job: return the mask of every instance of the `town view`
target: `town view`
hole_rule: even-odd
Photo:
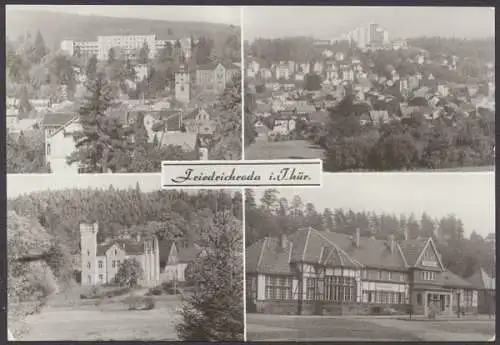
[[[420,22],[405,36],[400,36],[404,23],[387,17],[388,8],[368,9],[363,17],[367,22],[360,22],[355,8],[254,8],[245,9],[245,155],[245,159],[312,158],[323,158],[325,171],[366,171],[452,169],[492,170],[494,165],[495,91],[495,54],[493,21],[492,10],[485,8],[462,9],[436,8],[431,11],[443,22],[450,21],[443,32],[442,26],[433,31],[423,29]],[[473,37],[454,32],[464,24],[446,14],[459,12],[463,18],[466,9],[486,22],[480,28],[489,27]],[[321,13],[329,13],[345,25],[328,30],[328,25],[311,20],[304,20],[299,31],[291,29],[292,20],[305,15],[303,10],[312,16]],[[264,31],[254,19],[273,11],[282,13],[281,25]],[[413,8],[393,8],[395,14],[401,14],[401,18],[426,18],[424,8],[416,8],[416,17],[412,17]],[[296,33],[303,29],[312,32],[311,36]],[[391,29],[376,21],[378,17],[390,25]],[[288,35],[278,36],[288,28]]]
[[[108,17],[105,10],[102,15],[84,15],[63,10],[64,6],[54,6],[51,12],[11,7],[7,10],[6,39],[6,62],[7,173],[89,173],[112,172],[159,172],[161,160],[236,159],[241,158],[241,86],[240,11],[236,8],[225,9],[232,16],[229,23],[180,21],[182,16],[174,21],[139,18],[131,8],[127,18]],[[199,7],[190,11],[205,11]],[[166,7],[158,11],[168,12]]]

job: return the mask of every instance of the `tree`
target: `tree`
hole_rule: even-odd
[[[203,252],[194,262],[193,279],[197,283],[198,287],[194,294],[186,298],[181,313],[181,321],[176,327],[179,338],[184,341],[242,341],[244,337],[243,292],[243,245],[241,227],[241,222],[235,219],[229,211],[216,213],[213,224],[205,234],[202,244]]]
[[[95,54],[91,56],[87,64],[86,69],[86,77],[89,79],[94,79],[96,76],[97,72],[97,68],[98,62],[97,57]]]
[[[117,57],[116,56],[116,52],[114,48],[110,48],[108,51],[108,64],[110,64],[116,61]]]
[[[28,92],[26,86],[23,85],[21,88],[19,104],[19,109],[20,117],[23,118],[27,118],[29,117],[29,113],[33,110],[33,107],[29,101],[28,96]]]
[[[79,112],[79,121],[83,129],[74,133],[73,137],[75,141],[76,151],[67,158],[69,164],[78,162],[86,172],[101,173],[106,173],[110,169],[115,172],[119,167],[117,161],[121,155],[126,154],[130,149],[130,144],[128,140],[128,133],[117,117],[111,117],[106,115],[106,111],[111,105],[112,100],[110,96],[110,85],[105,79],[103,73],[98,73],[97,79],[88,82],[87,87],[90,94],[86,98],[85,104],[80,107]]]
[[[45,42],[42,35],[39,30],[37,32],[31,54],[31,59],[32,63],[39,64],[42,59],[48,52]]]
[[[140,64],[147,64],[149,59],[150,48],[149,47],[146,41],[145,41],[139,51],[139,53],[138,60]]]
[[[263,208],[274,214],[278,209],[279,208],[278,197],[279,193],[277,189],[266,189],[261,199],[260,200]]]
[[[129,288],[134,288],[138,286],[142,278],[144,273],[140,263],[134,258],[132,259],[125,259],[120,265],[119,269],[114,278],[115,282],[121,286],[125,286]]]

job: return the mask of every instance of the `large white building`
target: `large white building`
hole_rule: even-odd
[[[175,52],[176,46],[186,58],[191,58],[191,47],[192,43],[190,37],[185,37],[178,40],[158,40],[156,34],[150,34],[148,35],[118,35],[98,36],[96,41],[61,40],[60,49],[70,55],[78,54],[85,57],[96,55],[99,60],[107,60],[110,48],[118,49],[120,54],[122,54],[126,57],[133,58],[146,42],[149,49],[149,58],[153,59],[160,50],[170,45]]]
[[[379,47],[389,43],[389,35],[388,31],[382,28],[377,24],[372,22],[366,25],[356,28],[344,33],[338,38],[333,41],[349,41],[354,43],[360,48],[365,48],[369,46],[375,47]]]

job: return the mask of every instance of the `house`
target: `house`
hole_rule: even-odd
[[[281,80],[286,80],[290,79],[291,74],[290,65],[288,62],[279,62],[281,63],[277,65],[275,71],[275,75],[276,79]]]
[[[295,129],[296,125],[296,120],[291,116],[284,113],[279,113],[281,114],[274,119],[273,128],[270,134],[274,134],[272,135],[279,134],[284,135],[288,134]]]
[[[204,108],[198,107],[184,117],[184,122],[189,132],[212,135],[215,129],[216,124],[209,112]]]
[[[453,315],[453,305],[457,305],[460,311],[473,312],[475,306],[474,291],[467,288],[473,298],[462,301],[453,292],[463,287],[455,282],[444,282],[447,273],[432,238],[407,240],[407,230],[402,229],[405,235],[403,240],[397,242],[392,234],[385,240],[372,237],[361,237],[359,228],[352,236],[341,233],[318,231],[312,228],[303,228],[288,236],[283,235],[279,238],[266,237],[255,243],[246,249],[247,311],[274,314],[356,315],[379,314],[388,309],[400,312],[427,316],[433,308],[443,315]]]
[[[266,80],[271,78],[272,76],[272,71],[268,68],[261,68],[259,71],[259,73],[262,79]]]
[[[371,121],[376,125],[380,125],[389,122],[390,118],[387,110],[382,110],[376,111],[378,110],[373,110],[369,113]]]
[[[48,113],[43,116],[42,127],[44,131],[45,143],[45,164],[49,167],[51,172],[56,173],[75,173],[79,172],[79,167],[76,163],[69,165],[67,162],[67,157],[73,153],[76,149],[75,143],[73,137],[73,133],[81,130],[81,126],[75,113]]]
[[[202,252],[202,248],[196,245],[197,244],[187,247],[179,246],[175,241],[160,241],[159,266],[160,264],[160,278],[161,282],[169,282],[173,281],[182,282],[186,281],[186,271],[189,264]]]
[[[144,80],[148,77],[149,73],[148,65],[144,64],[138,64],[134,66],[135,76],[135,82],[139,82]]]
[[[323,62],[315,62],[313,66],[313,71],[318,74],[322,74],[323,70],[324,70],[324,66]]]
[[[481,268],[468,278],[466,279],[474,288],[478,290],[478,313],[482,314],[486,314],[495,313],[496,299],[496,293],[495,278],[491,277]]]
[[[437,86],[437,91],[441,97],[446,97],[448,96],[450,92],[450,89],[446,84],[440,83]]]
[[[233,64],[224,63],[218,62],[220,63],[210,63],[205,65],[199,66],[196,72],[196,83],[198,87],[215,92],[220,93],[225,89],[227,84],[231,82],[235,76],[240,74],[240,68]]]

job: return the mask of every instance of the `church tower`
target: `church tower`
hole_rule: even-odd
[[[97,240],[98,224],[96,223],[90,224],[80,223],[81,249],[81,281],[82,285],[94,285],[98,282],[97,271],[97,259],[96,261],[97,253]]]
[[[183,103],[188,103],[190,100],[191,92],[190,87],[191,85],[189,72],[185,71],[184,66],[180,66],[180,71],[175,73],[175,99]]]

